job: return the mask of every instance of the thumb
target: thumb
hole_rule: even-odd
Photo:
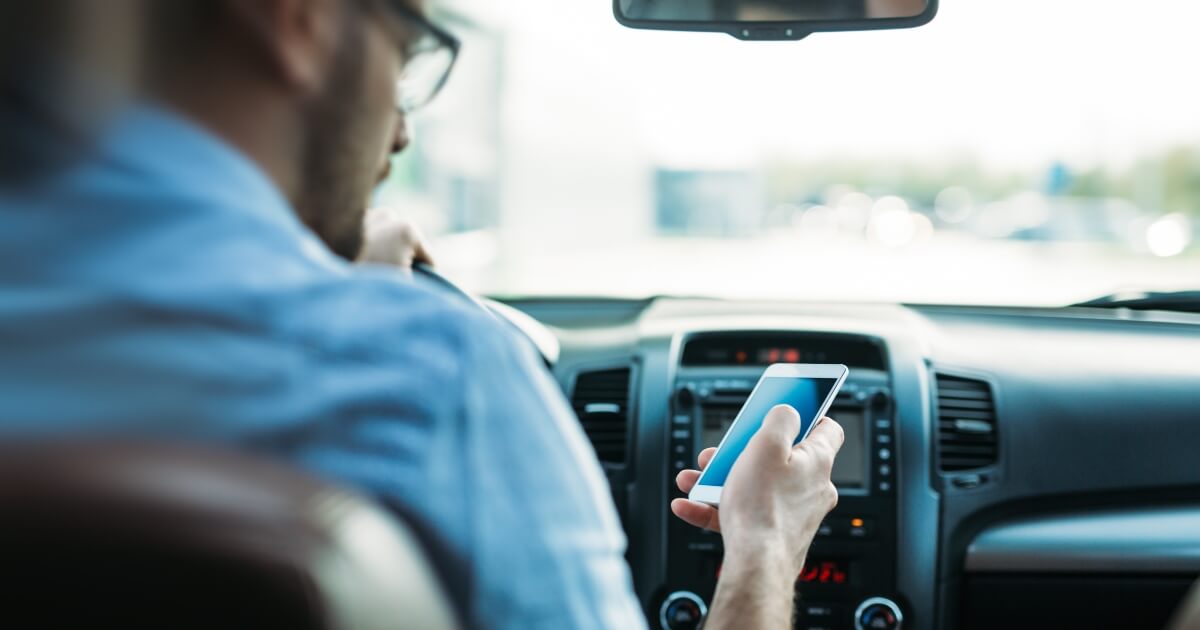
[[[801,427],[801,420],[797,411],[789,405],[777,405],[768,412],[759,430],[751,440],[750,446],[756,449],[764,449],[771,452],[780,454],[781,458],[786,460]]]

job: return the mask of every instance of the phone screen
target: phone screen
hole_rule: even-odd
[[[772,407],[781,404],[791,405],[799,414],[801,419],[801,427],[797,437],[797,443],[804,437],[817,419],[823,405],[837,383],[837,378],[787,377],[768,377],[761,380],[735,419],[713,459],[697,483],[708,486],[723,486],[734,463],[755,433],[759,430],[766,415]]]

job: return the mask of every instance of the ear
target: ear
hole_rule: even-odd
[[[277,79],[289,88],[310,94],[319,91],[324,82],[327,69],[331,66],[337,51],[340,22],[344,18],[344,0],[225,0],[232,16],[256,48],[263,53]]]

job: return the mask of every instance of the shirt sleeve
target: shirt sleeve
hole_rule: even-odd
[[[529,343],[480,310],[427,300],[387,300],[369,308],[355,308],[342,319],[356,324],[331,351],[318,356],[302,396],[318,417],[307,430],[289,437],[288,455],[309,468],[363,490],[437,537],[447,552],[433,558],[456,566],[443,576],[469,627],[512,629],[639,629],[647,624],[634,593],[624,552],[626,542],[600,464],[562,393]]]
[[[465,412],[467,416],[469,470],[476,493],[472,539],[477,547],[478,602],[489,626],[507,628],[640,628],[646,624],[632,588],[625,552],[626,542],[600,465],[562,393],[529,344],[494,322],[473,327],[466,348]]]

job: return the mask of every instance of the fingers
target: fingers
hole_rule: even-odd
[[[711,506],[684,499],[676,499],[671,502],[671,510],[677,517],[693,526],[714,531],[720,531],[718,511]]]
[[[367,209],[364,219],[364,224],[368,229],[376,226],[383,222],[389,221],[391,217],[389,208],[384,207],[374,206]]]
[[[412,249],[412,257],[414,263],[423,263],[432,266],[434,265],[434,260],[427,246],[427,240],[422,230],[414,224],[405,222],[404,227],[408,241],[411,245]]]
[[[820,457],[823,463],[831,466],[836,455],[844,443],[844,431],[838,423],[829,417],[823,417],[807,436],[796,448],[811,452]]]
[[[786,405],[777,405],[768,412],[759,430],[752,438],[746,451],[764,449],[768,452],[776,453],[780,455],[786,460],[800,429],[801,423],[799,415],[793,407]]]
[[[710,447],[701,451],[698,457],[699,470],[693,470],[689,469],[683,470],[677,475],[676,482],[679,489],[686,494],[691,492],[701,475],[701,471],[706,469],[717,449],[714,447]]]
[[[365,243],[359,261],[393,266],[406,270],[411,268],[414,263],[434,264],[434,259],[428,248],[426,239],[420,229],[405,220],[395,211],[385,206],[369,208],[364,218],[364,229]]]
[[[413,262],[424,264],[431,266],[436,266],[436,263],[426,247],[424,242],[423,237],[415,243],[415,247],[413,255]]]
[[[676,482],[679,489],[685,494],[690,493],[696,484],[702,472],[695,470],[683,470],[677,475]]]
[[[816,427],[812,429],[805,441],[810,442],[818,443],[830,449],[834,453],[838,452],[844,443],[844,430],[838,423],[831,418],[827,417],[823,417],[819,421]]]

